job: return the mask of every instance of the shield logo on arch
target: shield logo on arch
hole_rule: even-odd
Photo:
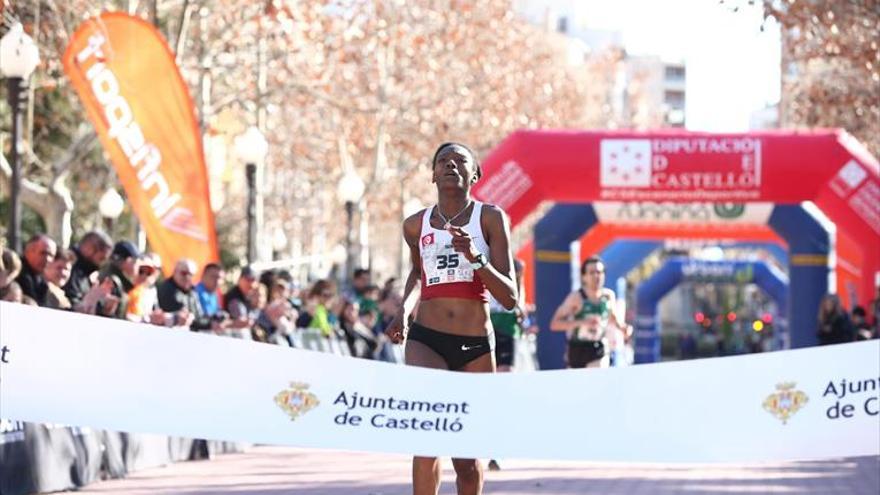
[[[651,183],[651,141],[647,139],[602,139],[600,146],[600,166],[601,170],[600,183],[602,187],[649,187]]]

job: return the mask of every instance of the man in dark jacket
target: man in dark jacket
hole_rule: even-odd
[[[250,295],[257,283],[258,277],[257,271],[250,266],[244,266],[241,271],[236,286],[230,289],[224,296],[224,307],[231,317],[227,327],[243,332],[249,333],[249,329],[255,324],[256,318],[253,313],[255,309],[252,304],[250,299]]]
[[[119,303],[111,306],[106,299],[99,304],[97,313],[119,319],[126,319],[128,300],[128,293],[134,286],[132,282],[135,278],[137,261],[141,254],[136,246],[131,241],[119,241],[114,245],[109,266],[104,270],[99,278],[100,282],[109,277],[113,286],[110,292],[113,301]]]
[[[196,263],[187,259],[182,259],[176,263],[172,277],[165,280],[158,287],[157,291],[159,307],[165,312],[174,314],[174,326],[189,326],[192,331],[201,331],[219,329],[219,323],[215,322],[204,313],[193,285],[193,279],[196,269]]]
[[[90,231],[84,235],[73,249],[76,254],[76,260],[72,268],[70,279],[64,287],[64,291],[75,310],[93,285],[91,277],[109,257],[113,246],[111,238],[106,234],[100,231]]]
[[[40,306],[47,306],[48,285],[42,274],[48,263],[52,261],[56,253],[56,243],[49,237],[43,234],[38,234],[29,239],[24,247],[22,269],[16,280],[22,291],[23,295],[32,299]]]

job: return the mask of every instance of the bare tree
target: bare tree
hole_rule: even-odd
[[[398,238],[402,204],[406,197],[430,198],[431,192],[426,163],[437,144],[453,138],[467,143],[483,154],[517,128],[612,126],[602,102],[608,88],[604,71],[616,70],[613,53],[607,63],[570,67],[564,44],[554,36],[515,17],[507,0],[473,2],[428,0],[401,1],[231,0],[124,1],[73,0],[66,2],[16,0],[5,9],[40,34],[44,62],[37,85],[33,145],[27,176],[48,192],[52,184],[68,186],[77,212],[94,211],[96,192],[105,189],[113,176],[90,132],[81,130],[85,117],[59,66],[62,52],[84,14],[95,14],[106,8],[116,8],[149,18],[152,12],[160,31],[169,37],[183,75],[190,86],[212,159],[226,205],[244,204],[243,171],[230,152],[232,137],[250,124],[261,124],[272,147],[264,171],[267,225],[285,228],[289,237],[300,240],[323,239],[331,246],[344,236],[335,186],[347,159],[367,182],[366,197],[374,239]],[[243,208],[226,207],[217,214],[223,244],[236,250],[244,246]],[[91,215],[78,213],[74,222],[86,223]],[[34,3],[40,6],[41,16],[35,24]]]
[[[875,0],[799,1],[763,0],[765,15],[779,22],[782,36],[782,86],[780,108],[780,124],[787,127],[841,127],[863,142],[875,156],[880,155],[880,48],[877,34],[880,30],[880,2]]]

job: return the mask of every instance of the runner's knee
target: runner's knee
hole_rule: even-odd
[[[429,470],[434,469],[439,459],[435,457],[428,457],[414,456],[413,460],[413,464],[416,469],[427,469]]]
[[[457,475],[460,478],[471,478],[478,479],[481,473],[480,466],[476,459],[452,459],[452,462]]]

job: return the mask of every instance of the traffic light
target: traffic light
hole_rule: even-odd
[[[763,314],[760,318],[753,321],[752,328],[755,332],[768,332],[772,331],[773,327],[773,315],[769,312]]]
[[[737,317],[736,313],[732,311],[731,311],[727,313],[726,317],[728,322],[732,323],[736,321]]]
[[[694,313],[694,320],[697,324],[705,329],[709,329],[712,324],[712,318],[707,316],[704,312],[699,311]]]

